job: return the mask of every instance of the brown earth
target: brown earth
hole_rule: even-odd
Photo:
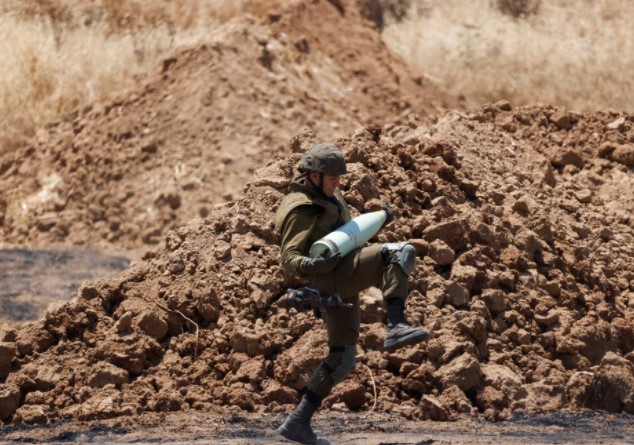
[[[159,243],[168,229],[175,229],[193,218],[208,216],[216,203],[235,199],[254,171],[272,159],[289,154],[288,140],[304,128],[310,128],[322,138],[333,140],[365,124],[403,120],[412,112],[424,117],[458,105],[457,101],[444,94],[422,76],[414,76],[403,60],[389,52],[372,23],[362,17],[352,2],[343,2],[345,9],[325,0],[297,2],[258,21],[251,16],[240,17],[211,32],[205,40],[177,50],[159,63],[157,71],[139,81],[139,87],[105,104],[96,103],[40,130],[32,144],[0,158],[0,215],[1,233],[5,243],[26,245],[75,244],[132,249]]]
[[[286,108],[307,117],[298,126],[313,122],[313,130],[302,131],[256,117],[263,108],[246,106],[280,87],[295,92],[294,75],[284,70],[285,81],[236,90],[207,83],[226,92],[225,101],[215,98],[208,109],[201,103],[199,76],[207,76],[211,66],[192,62],[218,52],[236,57],[226,73],[242,72],[259,82],[272,82],[256,58],[270,51],[253,36],[260,31],[279,43],[281,36],[262,29],[301,29],[310,36],[305,10],[349,26],[353,37],[356,23],[381,45],[378,36],[348,8],[344,17],[327,1],[309,1],[291,7],[265,25],[243,18],[218,31],[226,40],[183,51],[140,92],[100,111],[93,109],[48,129],[42,140],[0,167],[3,190],[20,190],[7,201],[3,228],[7,239],[16,243],[117,243],[126,248],[161,241],[126,272],[114,278],[84,283],[75,299],[48,312],[42,321],[0,333],[0,417],[6,424],[27,425],[68,419],[95,423],[118,417],[195,413],[280,415],[293,407],[312,370],[326,352],[322,321],[278,307],[277,300],[289,284],[280,269],[278,239],[271,227],[272,216],[291,179],[299,154],[317,140],[336,137],[351,164],[341,189],[355,214],[375,210],[383,201],[393,204],[399,217],[373,241],[415,240],[419,255],[407,309],[410,322],[427,326],[434,332],[430,343],[391,353],[382,350],[384,310],[377,290],[364,292],[357,370],[325,401],[326,412],[379,412],[420,420],[506,419],[519,415],[600,410],[634,415],[634,187],[634,116],[621,113],[576,113],[552,107],[514,108],[504,101],[466,112],[421,110],[407,91],[429,91],[408,77],[399,77],[408,106],[385,107],[395,85],[381,79],[394,63],[407,69],[384,49],[385,56],[363,58],[378,64],[364,68],[376,84],[365,93],[354,90],[350,101],[319,84],[328,77],[334,85],[348,84],[311,58],[311,90],[293,97],[305,100]],[[12,197],[39,191],[44,182],[21,185],[35,171],[56,172],[61,180],[51,192],[66,200],[59,211],[45,203],[19,217]],[[205,129],[219,138],[223,127],[197,116],[220,116],[232,129],[217,152],[198,142]],[[311,36],[306,54],[291,43],[292,54],[315,58],[316,41],[329,36]],[[241,191],[217,188],[223,179],[234,185],[247,175],[251,178]],[[204,194],[202,185],[184,187],[190,177],[204,178],[215,195]],[[186,109],[196,118],[189,126],[179,125],[177,116]],[[366,126],[391,110],[395,123]],[[152,103],[161,93],[175,97],[171,107]],[[235,150],[236,159],[215,170],[227,149]],[[158,219],[143,219],[142,205],[153,205]],[[285,114],[274,101],[267,119]],[[242,51],[252,55],[250,66],[238,60]],[[179,161],[183,166],[183,177],[171,172]],[[331,50],[342,66],[345,52]],[[373,97],[381,102],[366,110]],[[284,57],[276,52],[273,67]]]

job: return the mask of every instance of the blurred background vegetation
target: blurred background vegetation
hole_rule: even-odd
[[[383,32],[384,40],[415,67],[455,94],[465,96],[468,105],[476,106],[503,98],[515,105],[553,104],[577,111],[609,110],[634,112],[634,82],[631,74],[634,69],[634,3],[627,0],[578,0],[574,2],[563,0],[409,0],[408,15],[385,27]]]
[[[424,0],[355,0],[366,17],[375,23],[389,46],[407,60],[414,69],[456,95],[462,96],[470,107],[507,98],[513,105],[552,104],[578,111],[603,110],[634,111],[634,92],[632,76],[634,68],[634,3],[630,0]],[[121,92],[135,84],[139,75],[155,68],[158,58],[178,46],[200,40],[213,29],[237,15],[248,13],[259,16],[294,0],[4,0],[0,6],[0,154],[19,147],[42,126],[77,108]]]

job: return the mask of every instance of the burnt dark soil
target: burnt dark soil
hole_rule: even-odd
[[[405,445],[527,444],[633,444],[634,428],[632,415],[618,415],[600,412],[566,413],[531,416],[517,415],[506,421],[492,422],[471,419],[453,422],[411,421],[383,414],[373,413],[331,412],[317,414],[314,429],[332,444]],[[285,417],[280,414],[255,414],[243,413],[224,416],[196,411],[189,413],[172,413],[160,415],[146,415],[133,419],[115,419],[97,422],[60,422],[42,426],[0,427],[0,434],[7,443],[115,443],[119,444],[184,443],[209,443],[230,445],[277,444],[289,443],[278,436],[275,431]]]
[[[28,249],[24,248],[0,249],[0,323],[24,322],[39,320],[45,313],[47,308],[52,304],[68,300],[76,295],[77,290],[83,281],[109,277],[128,267],[131,262],[126,256],[107,254],[92,249],[67,247],[54,249]]]

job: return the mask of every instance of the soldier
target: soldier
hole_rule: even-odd
[[[275,227],[280,236],[282,264],[286,272],[305,281],[324,294],[339,295],[346,303],[352,303],[352,309],[343,307],[328,308],[322,315],[327,328],[329,354],[313,373],[300,403],[278,430],[286,439],[306,444],[317,444],[317,438],[310,425],[311,418],[335,385],[343,380],[355,367],[356,346],[360,328],[359,292],[372,286],[380,287],[387,306],[387,329],[383,347],[390,350],[428,340],[430,335],[427,329],[408,326],[404,314],[405,300],[408,294],[408,277],[413,270],[416,254],[414,247],[408,243],[377,244],[355,250],[342,258],[340,254],[310,258],[307,253],[313,243],[350,220],[348,208],[339,190],[340,178],[347,170],[344,158],[337,145],[322,143],[314,146],[302,155],[299,165],[300,175],[291,185],[291,192],[282,200],[275,217]],[[388,218],[386,224],[393,219],[393,211],[385,205]]]

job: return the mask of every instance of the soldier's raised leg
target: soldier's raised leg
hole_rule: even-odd
[[[397,243],[377,244],[353,251],[344,258],[334,271],[334,276],[320,276],[316,278],[317,286],[324,291],[330,293],[337,293],[344,299],[356,294],[372,286],[378,287],[382,292],[387,308],[387,328],[384,346],[388,351],[429,340],[430,332],[426,328],[412,327],[407,323],[404,312],[406,299],[409,292],[408,279],[414,269],[416,258],[416,249],[408,242]]]

